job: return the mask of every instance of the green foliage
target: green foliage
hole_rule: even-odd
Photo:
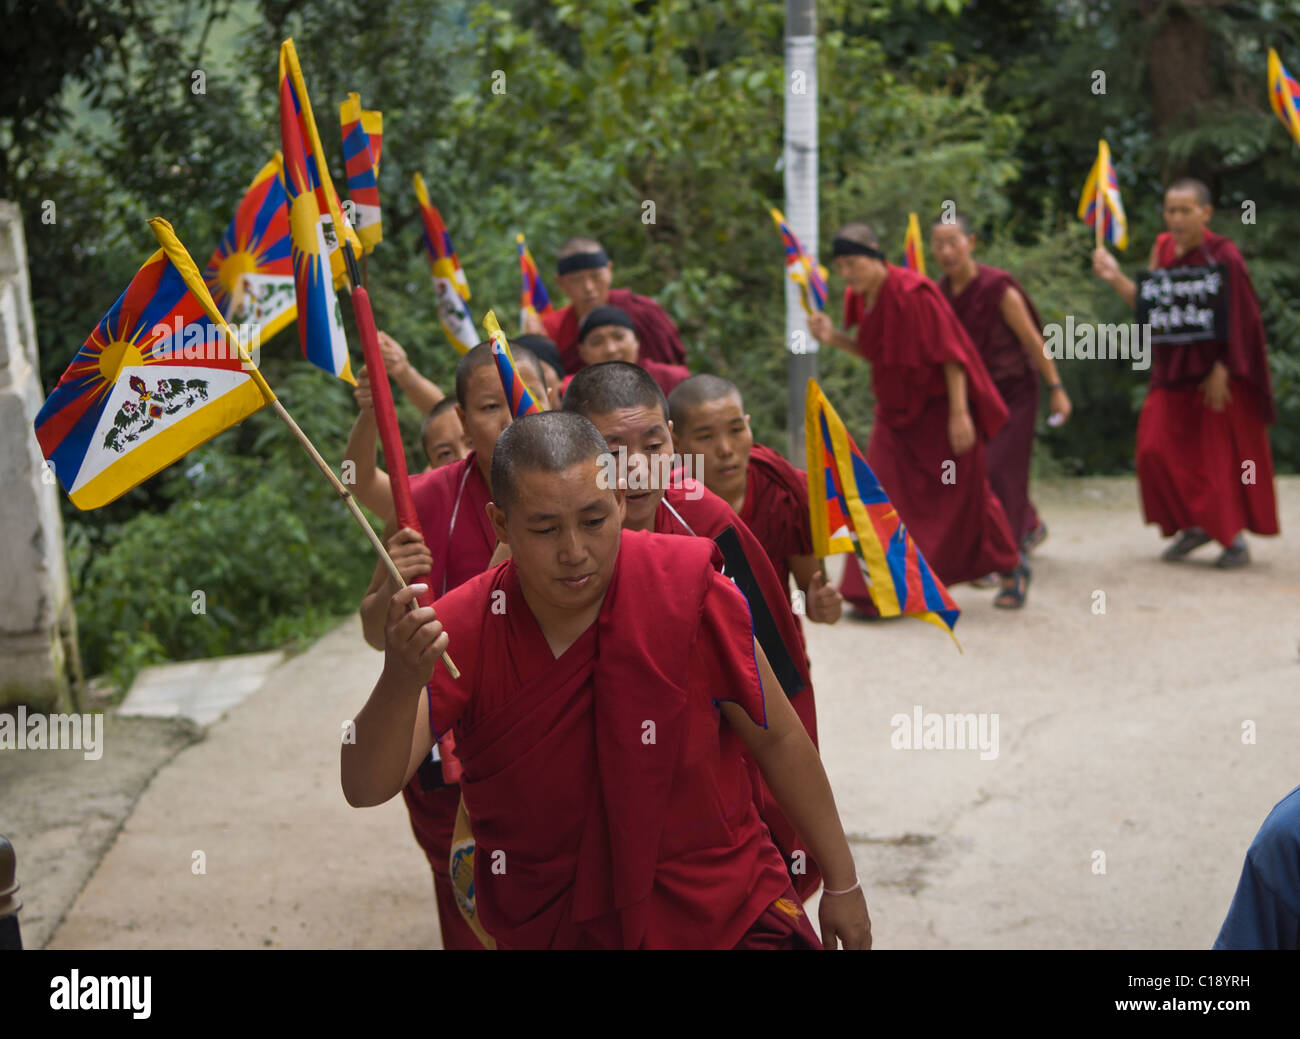
[[[692,367],[728,375],[743,387],[759,440],[785,447],[787,402],[781,248],[766,211],[782,202],[783,4],[777,0],[510,0],[506,3],[326,0],[143,0],[127,5],[91,2],[77,5],[17,4],[16,28],[0,43],[8,71],[0,117],[0,191],[24,208],[46,388],[153,248],[144,218],[165,215],[202,264],[248,182],[278,145],[277,46],[294,36],[336,182],[343,183],[337,103],[352,89],[385,114],[385,147],[380,179],[386,238],[367,265],[376,315],[421,371],[449,390],[456,359],[437,322],[410,175],[423,173],[469,276],[476,319],[492,306],[510,328],[519,294],[513,235],[523,230],[552,290],[551,259],[562,240],[580,232],[601,238],[615,262],[615,283],[655,296],[679,323]],[[1091,237],[1073,211],[1100,135],[1110,140],[1131,222],[1126,270],[1141,267],[1160,224],[1160,184],[1184,171],[1209,179],[1219,206],[1215,227],[1237,240],[1250,262],[1268,331],[1279,417],[1272,436],[1280,470],[1300,459],[1300,300],[1290,248],[1300,234],[1300,162],[1264,101],[1264,52],[1270,41],[1300,65],[1300,13],[1278,3],[1128,4],[1109,0],[826,0],[818,6],[821,243],[847,219],[870,221],[897,258],[909,210],[928,221],[946,199],[968,212],[981,235],[980,259],[1015,271],[1046,320],[1124,320],[1123,304],[1090,274]],[[66,518],[86,665],[121,682],[152,660],[256,649],[311,635],[355,606],[373,563],[364,539],[278,421],[263,411],[107,508]],[[1042,430],[1036,467],[1044,471],[1115,473],[1131,468],[1134,421],[1147,378],[1123,365],[1063,364],[1077,416],[1063,430]],[[354,412],[347,387],[304,365],[291,329],[264,347],[266,376],[329,461],[338,462]],[[1153,98],[1171,73],[1152,59],[1168,19],[1187,17],[1203,27],[1210,58],[1202,83],[1212,99],[1175,119],[1157,118]],[[819,379],[856,436],[865,444],[873,405],[867,366],[835,350],[819,354]],[[423,467],[415,409],[400,405],[411,468]],[[207,615],[190,612],[192,591],[207,592]],[[44,200],[57,203],[57,223],[40,222]],[[1106,94],[1088,87],[1096,69],[1107,72]],[[1256,205],[1257,223],[1241,223],[1243,201]],[[205,72],[205,93],[193,93],[194,70]],[[833,316],[843,287],[831,278]]]

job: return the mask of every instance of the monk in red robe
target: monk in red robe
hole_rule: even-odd
[[[952,220],[935,220],[930,231],[930,249],[944,272],[937,284],[971,338],[1009,412],[1008,422],[986,445],[989,483],[1002,505],[1022,551],[1029,553],[1046,539],[1047,530],[1029,497],[1029,477],[1039,398],[1039,377],[1046,383],[1050,394],[1050,425],[1059,426],[1069,419],[1072,407],[1051,356],[1043,349],[1042,322],[1027,293],[1010,273],[978,263],[974,257],[976,239],[966,215],[956,214]]]
[[[782,584],[758,540],[730,507],[696,480],[675,470],[672,448],[672,429],[667,402],[655,382],[640,367],[621,362],[610,362],[585,369],[574,377],[565,398],[564,409],[585,416],[595,425],[624,466],[627,484],[624,529],[713,539],[722,544],[735,537],[734,556],[728,563],[728,574],[737,580],[748,596],[758,636],[795,711],[815,745],[817,738],[815,699],[802,634],[788,598],[788,585]],[[801,898],[811,897],[821,880],[816,861],[757,774],[753,788],[761,814],[786,859],[792,881]],[[752,576],[752,581],[739,572],[742,567]]]
[[[384,672],[355,721],[357,740],[341,749],[341,779],[352,806],[378,805],[394,795],[428,752],[437,731],[456,725],[465,799],[476,837],[475,890],[480,919],[501,948],[815,948],[818,944],[754,808],[741,751],[743,745],[811,843],[836,889],[823,896],[819,918],[827,947],[868,948],[871,922],[823,768],[753,636],[745,600],[713,567],[713,544],[621,530],[623,495],[601,478],[607,447],[593,426],[575,414],[551,412],[522,418],[502,434],[492,460],[493,526],[512,558],[423,609],[405,611],[418,588],[399,591],[390,602]],[[463,675],[455,682],[433,664],[444,649],[454,653]]]
[[[640,360],[676,365],[685,365],[686,355],[676,325],[656,301],[628,290],[611,288],[612,263],[599,242],[590,238],[571,238],[559,250],[557,261],[557,279],[559,287],[570,299],[570,304],[540,316],[540,327],[530,327],[525,331],[547,335],[558,345],[566,372],[573,373],[585,366],[579,351],[579,329],[582,319],[596,307],[610,305],[620,308],[632,319],[640,342]]]
[[[666,395],[678,384],[691,376],[686,366],[642,358],[640,341],[635,324],[628,314],[617,306],[605,305],[593,309],[583,318],[579,328],[579,352],[584,367],[614,361],[637,364],[647,371]]]
[[[985,443],[1006,423],[1007,411],[973,343],[933,282],[917,272],[888,264],[871,227],[855,222],[842,228],[833,239],[834,267],[845,283],[845,325],[858,328],[856,338],[836,329],[824,313],[813,314],[808,323],[813,336],[870,362],[876,409],[866,459],[936,575],[947,585],[978,579],[993,571],[1002,575],[1002,591],[994,605],[1015,609],[1024,603],[1030,576],[1003,509],[988,483]],[[875,612],[857,566],[848,565],[840,591],[868,615]]]
[[[1239,249],[1227,238],[1208,228],[1213,212],[1209,190],[1201,181],[1185,177],[1169,186],[1163,203],[1166,232],[1158,236],[1149,258],[1149,268],[1222,266],[1229,305],[1227,339],[1154,345],[1149,390],[1137,426],[1136,467],[1145,521],[1158,524],[1164,536],[1178,535],[1162,554],[1165,561],[1177,561],[1211,540],[1224,546],[1214,565],[1225,569],[1248,565],[1250,558],[1243,531],[1264,535],[1279,534],[1272,459],[1267,429],[1275,417],[1264,330],[1253,286]],[[1136,303],[1136,284],[1122,273],[1116,260],[1105,248],[1095,250],[1093,271],[1131,305]]]
[[[386,548],[407,582],[428,577],[436,594],[444,594],[487,570],[498,541],[486,511],[489,500],[487,461],[502,430],[510,423],[511,413],[489,345],[484,342],[463,355],[456,369],[456,412],[472,449],[464,459],[410,477],[410,488],[424,538],[409,528],[398,529],[390,515],[385,531]],[[432,761],[403,787],[402,793],[410,815],[413,832],[433,870],[443,946],[446,950],[482,949],[482,945],[458,909],[450,874],[449,858],[460,793],[459,784],[441,781],[441,754],[436,765]],[[369,645],[382,650],[389,600],[393,591],[386,568],[378,564],[361,606],[363,632]],[[529,350],[511,347],[518,370],[529,388],[545,385],[536,362]]]
[[[755,442],[739,388],[729,380],[712,374],[700,374],[683,381],[668,396],[675,448],[680,455],[699,457],[703,463],[701,478],[709,490],[726,502],[758,539],[785,589],[793,575],[803,609],[794,611],[797,619],[801,612],[812,622],[834,624],[841,618],[842,598],[828,582],[813,549],[806,474],[773,450]]]

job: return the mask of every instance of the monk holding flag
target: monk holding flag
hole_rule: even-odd
[[[822,933],[828,947],[869,948],[871,923],[821,762],[754,639],[744,598],[712,567],[713,545],[621,530],[622,494],[601,478],[607,446],[590,422],[562,412],[525,416],[503,433],[493,455],[491,522],[513,558],[424,609],[402,616],[410,592],[393,596],[388,619],[385,671],[356,720],[358,741],[342,748],[342,783],[349,804],[373,805],[392,797],[428,751],[435,733],[456,725],[464,764],[464,796],[477,839],[475,895],[483,924],[501,948],[815,948],[818,944],[749,797],[745,748],[826,867],[832,888],[821,902]],[[478,649],[460,682],[446,682],[432,660],[450,641]]]
[[[490,343],[479,344],[462,357],[456,371],[456,412],[473,449],[465,459],[410,477],[410,486],[423,536],[390,520],[383,534],[390,554],[405,580],[428,579],[437,597],[487,570],[498,540],[485,510],[490,500],[487,464],[499,436],[512,419]],[[459,911],[449,869],[451,843],[460,796],[459,787],[427,768],[425,776],[412,779],[403,790],[415,836],[432,867],[444,949],[478,949],[481,944]],[[381,650],[391,591],[386,571],[377,567],[360,610],[366,642]],[[542,379],[531,353],[517,348],[514,356],[524,380],[539,387]]]
[[[975,261],[976,239],[967,216],[956,213],[952,220],[938,219],[931,224],[930,248],[944,273],[937,284],[975,345],[1009,412],[1008,422],[987,444],[988,477],[1022,551],[1030,552],[1046,538],[1047,529],[1029,498],[1030,468],[1039,397],[1039,377],[1047,384],[1050,394],[1051,425],[1059,426],[1069,419],[1072,408],[1052,358],[1044,350],[1041,319],[1024,289],[1010,273]]]
[[[950,585],[998,572],[1002,578],[997,607],[1018,609],[1025,601],[1030,573],[1019,552],[1004,511],[988,483],[984,443],[1004,426],[1008,413],[973,344],[935,284],[920,274],[888,264],[871,227],[854,222],[843,227],[833,239],[834,268],[845,281],[845,325],[858,328],[856,338],[836,330],[826,314],[812,314],[808,324],[814,337],[870,361],[877,407],[866,459],[941,582]],[[875,612],[855,567],[847,567],[843,593],[862,609]]]
[[[1229,239],[1208,229],[1213,212],[1208,187],[1197,179],[1183,178],[1170,185],[1163,200],[1166,232],[1158,236],[1148,262],[1153,271],[1200,268],[1227,288],[1225,334],[1220,336],[1218,326],[1153,341],[1150,388],[1137,425],[1136,466],[1145,520],[1159,525],[1164,536],[1178,535],[1162,554],[1165,561],[1176,561],[1213,540],[1224,547],[1214,565],[1223,569],[1244,566],[1251,560],[1243,531],[1269,536],[1279,533],[1272,461],[1267,429],[1275,417],[1264,330],[1251,280],[1240,252]],[[1093,254],[1093,271],[1131,305],[1140,303],[1138,285],[1122,273],[1114,256],[1100,246]],[[1154,287],[1158,298],[1160,285],[1146,278],[1143,289]],[[1150,309],[1149,322],[1155,324],[1156,308]]]
[[[575,237],[569,240],[560,248],[557,261],[557,284],[570,300],[570,304],[541,316],[541,327],[525,327],[524,332],[548,335],[559,347],[566,371],[572,374],[585,366],[579,354],[579,324],[594,308],[609,305],[619,308],[631,317],[639,339],[641,360],[682,366],[687,358],[676,326],[656,301],[628,290],[611,288],[613,265],[600,243],[592,238]]]

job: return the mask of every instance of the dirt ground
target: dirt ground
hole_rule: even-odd
[[[1210,545],[1181,565],[1162,564],[1156,529],[1141,527],[1132,479],[1088,479],[1038,486],[1035,496],[1052,533],[1037,553],[1028,604],[1020,613],[994,610],[991,592],[959,587],[961,653],[941,631],[914,620],[806,626],[814,671],[822,752],[868,896],[877,948],[1197,948],[1211,945],[1231,898],[1246,847],[1272,805],[1300,782],[1300,477],[1279,480],[1282,537],[1251,540],[1254,564],[1244,571],[1216,571]],[[438,943],[430,877],[398,799],[378,809],[350,810],[338,789],[338,747],[342,723],[359,709],[381,665],[351,620],[275,672],[268,684],[208,729],[200,741],[175,723],[119,719],[108,727],[103,760],[25,752],[0,754],[0,827],[18,848],[26,944],[66,948],[432,948]],[[976,715],[997,728],[997,756],[972,749],[896,749],[890,741],[916,711]]]

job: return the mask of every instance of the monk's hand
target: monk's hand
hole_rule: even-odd
[[[832,322],[828,315],[821,311],[811,314],[808,318],[809,331],[819,342],[826,343],[832,340],[835,330]]]
[[[1122,275],[1117,259],[1105,248],[1098,246],[1094,251],[1092,255],[1093,270],[1096,276],[1107,283],[1111,283]]]
[[[523,323],[523,334],[547,336],[545,327],[539,316],[534,312],[530,312],[525,317]]]
[[[1072,405],[1063,387],[1059,387],[1051,391],[1050,398],[1050,411],[1053,421],[1049,423],[1056,427],[1064,425],[1072,413]]]
[[[1209,374],[1200,385],[1206,405],[1215,412],[1221,412],[1231,402],[1230,379],[1228,369],[1220,361],[1215,363]]]
[[[399,589],[390,599],[385,630],[385,671],[399,686],[419,689],[427,684],[432,674],[435,661],[447,650],[450,641],[432,607],[409,608],[418,596],[428,590],[427,585],[415,584]]]
[[[823,945],[828,950],[835,950],[842,946],[846,950],[870,950],[872,945],[871,926],[864,893],[859,889],[846,894],[833,895],[823,892],[819,908],[819,920]]]
[[[968,411],[950,414],[948,430],[950,444],[955,454],[960,455],[965,453],[975,446],[976,434],[972,420]]]
[[[843,600],[838,590],[829,584],[824,574],[819,571],[814,573],[809,583],[806,599],[806,612],[810,621],[818,623],[833,624],[840,619],[842,612]]]
[[[409,528],[402,528],[389,538],[386,548],[391,558],[406,582],[425,576],[432,570],[433,564],[432,556],[420,534]]]
[[[379,331],[378,339],[385,367],[389,376],[400,383],[407,374],[410,367],[408,357],[400,344],[385,332]]]
[[[367,416],[373,416],[373,398],[369,378],[369,374],[364,366],[357,373],[357,381],[354,391],[354,398],[360,411]]]

